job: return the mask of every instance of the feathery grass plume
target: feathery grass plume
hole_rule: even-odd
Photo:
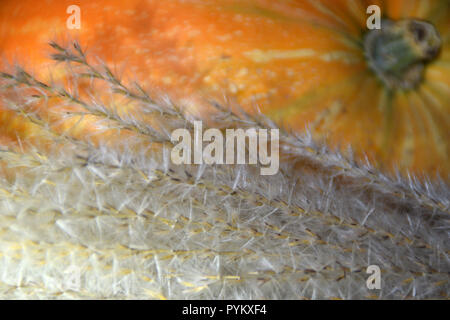
[[[279,174],[261,177],[258,165],[173,165],[168,157],[172,143],[170,133],[177,128],[193,129],[193,122],[198,118],[165,97],[155,97],[136,83],[129,85],[115,75],[108,66],[91,64],[79,44],[65,47],[56,43],[50,43],[56,52],[52,59],[69,64],[67,77],[59,82],[45,83],[18,67],[14,71],[1,73],[0,105],[15,115],[10,117],[28,129],[17,133],[16,143],[5,144],[0,151],[2,170],[0,186],[0,297],[5,298],[88,298],[219,299],[444,298],[448,298],[450,265],[449,260],[449,188],[445,180],[419,181],[414,178],[390,177],[376,171],[368,164],[360,164],[313,142],[310,136],[280,130],[281,161]],[[262,115],[252,116],[212,102],[211,111],[202,119],[210,128],[275,128],[274,124]],[[366,285],[368,265],[378,265],[382,272],[381,290],[369,290]]]

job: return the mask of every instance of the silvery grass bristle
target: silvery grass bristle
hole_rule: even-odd
[[[78,44],[67,46],[51,43],[56,52],[52,58],[67,65],[71,83],[45,83],[19,67],[1,74],[1,104],[32,124],[42,140],[50,142],[51,148],[20,141],[18,145],[2,146],[0,157],[4,167],[0,185],[0,298],[45,298],[232,299],[380,299],[429,298],[447,299],[449,294],[449,189],[446,180],[393,177],[382,174],[368,164],[362,164],[314,142],[310,136],[280,130],[281,163],[278,175],[262,176],[257,165],[173,165],[168,156],[171,148],[170,133],[175,128],[185,127],[191,130],[196,117],[161,95],[152,95],[137,84],[127,85],[104,64],[92,64]],[[274,124],[262,115],[251,116],[211,102],[212,110],[203,125],[223,128],[275,128]],[[57,115],[61,121],[73,121],[74,128],[64,131],[40,112],[48,99],[58,99]],[[381,289],[371,290],[367,286],[367,267],[375,264],[381,268]],[[77,125],[87,120],[97,129],[85,136],[74,134]],[[88,93],[79,94],[76,81],[89,81]],[[93,142],[96,134],[113,138]],[[131,111],[125,113],[114,105],[126,105]]]

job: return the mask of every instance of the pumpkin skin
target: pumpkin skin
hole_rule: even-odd
[[[125,70],[124,78],[135,78],[144,85],[155,86],[175,97],[189,97],[194,103],[192,108],[200,108],[204,99],[231,97],[250,112],[256,107],[282,125],[300,131],[308,128],[317,139],[324,139],[332,146],[351,147],[360,158],[366,157],[382,169],[399,169],[404,173],[410,171],[418,175],[425,173],[431,178],[437,173],[448,179],[450,168],[448,144],[450,137],[450,80],[447,75],[450,64],[450,9],[446,0],[336,1],[293,1],[278,2],[266,0],[170,1],[79,1],[82,25],[80,30],[67,30],[66,25],[66,9],[73,1],[47,1],[36,8],[35,1],[3,1],[0,5],[0,54],[10,61],[14,60],[33,69],[38,76],[46,77],[49,62],[48,40],[77,38],[93,54]],[[443,43],[439,58],[426,67],[424,79],[418,88],[411,90],[397,90],[394,95],[389,95],[384,86],[369,68],[361,45],[367,19],[366,8],[373,4],[379,5],[385,17],[395,20],[412,17],[432,22],[440,33]],[[24,137],[32,135],[24,124],[11,121],[12,114],[2,111],[1,124],[5,141],[13,139],[19,130]]]

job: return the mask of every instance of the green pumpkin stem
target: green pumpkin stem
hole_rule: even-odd
[[[369,67],[373,70],[378,77],[390,90],[401,89],[407,90],[416,88],[423,81],[423,75],[426,64],[434,60],[439,54],[442,42],[439,33],[433,25],[427,22],[413,19],[406,19],[398,21],[384,20],[381,29],[372,30],[367,33],[364,39],[364,48]]]

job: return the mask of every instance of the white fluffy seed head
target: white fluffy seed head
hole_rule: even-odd
[[[46,136],[54,145],[54,150],[44,152],[28,147],[23,151],[3,148],[0,152],[1,162],[10,168],[0,182],[0,296],[4,298],[118,298],[220,299],[378,298],[449,298],[449,189],[446,183],[438,180],[419,182],[413,177],[394,179],[378,172],[368,164],[358,163],[315,143],[310,136],[282,132],[280,138],[280,171],[275,176],[261,176],[259,165],[173,165],[167,155],[171,130],[181,126],[191,130],[196,117],[187,117],[168,99],[148,99],[140,91],[124,87],[126,98],[158,117],[155,123],[145,122],[138,111],[124,115],[98,101],[79,102],[84,112],[97,115],[93,122],[101,123],[102,133],[132,131],[129,135],[113,135],[114,140],[97,143],[53,130],[52,125],[43,125]],[[205,122],[220,129],[231,127],[250,127],[273,128],[274,124],[260,115],[254,117],[219,107]],[[371,265],[378,265],[382,272],[381,290],[368,290],[366,269]],[[11,103],[36,121],[23,105],[19,95]],[[105,82],[114,90],[118,86],[108,77]],[[64,96],[62,102],[76,98]],[[137,98],[130,94],[141,93]]]

